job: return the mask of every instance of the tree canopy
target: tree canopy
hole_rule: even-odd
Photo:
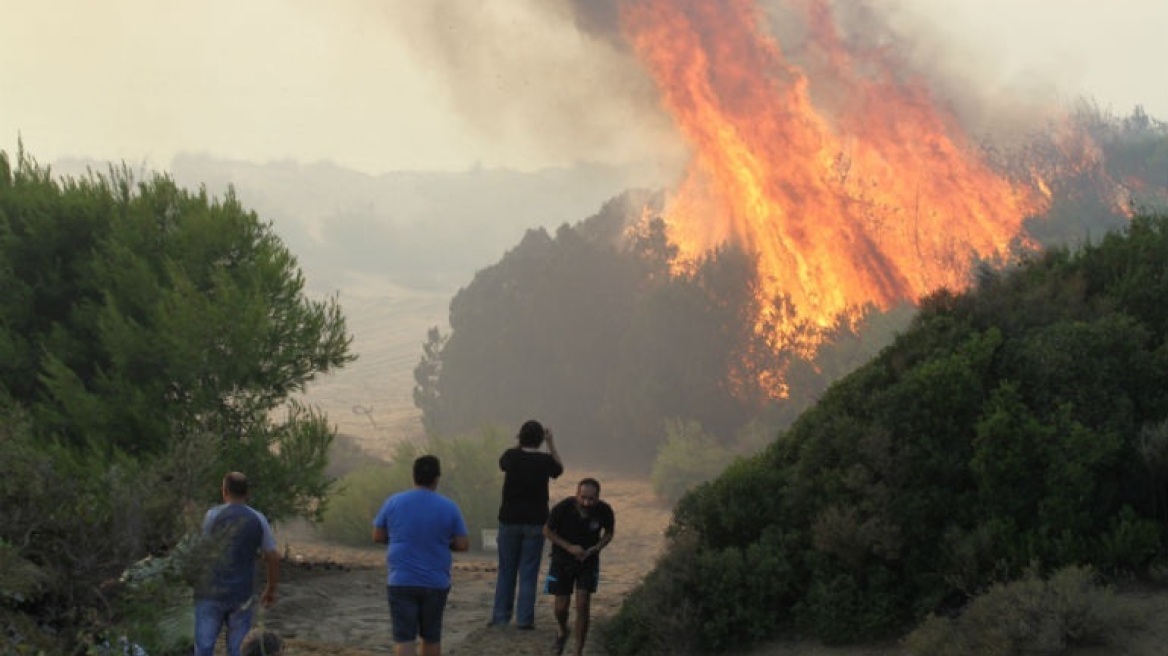
[[[14,159],[0,151],[0,414],[4,419],[0,437],[0,502],[6,510],[0,526],[0,546],[56,584],[13,600],[0,589],[0,608],[43,614],[49,622],[79,621],[71,609],[96,604],[99,581],[114,576],[132,560],[169,549],[190,526],[184,507],[217,500],[220,477],[232,469],[249,474],[253,503],[274,519],[317,511],[331,483],[323,472],[333,433],[322,413],[292,400],[316,375],[350,363],[350,340],[337,299],[309,299],[295,258],[270,229],[229,194],[220,200],[180,188],[160,173],[137,182],[127,169],[62,181],[20,151]]]

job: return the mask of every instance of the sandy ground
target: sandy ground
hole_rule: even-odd
[[[334,654],[348,656],[392,653],[385,587],[384,549],[375,545],[365,549],[330,546],[304,526],[277,527],[278,539],[286,555],[278,604],[264,613],[259,622],[266,628],[276,631],[288,641],[289,656]],[[489,551],[455,554],[453,583],[444,620],[443,653],[451,656],[550,654],[555,632],[550,596],[539,597],[535,631],[488,628],[497,571],[495,555]],[[614,507],[617,521],[614,541],[603,555],[600,587],[593,598],[593,621],[615,614],[625,594],[649,571],[661,550],[670,509],[654,496],[647,482],[607,479],[600,475],[604,487],[602,498]],[[552,487],[552,500],[571,495],[575,479],[570,472]],[[598,637],[593,634],[588,654],[600,654]]]

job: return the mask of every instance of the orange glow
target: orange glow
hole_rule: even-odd
[[[926,82],[894,66],[889,52],[874,48],[861,52],[845,43],[826,0],[791,1],[808,32],[808,54],[815,62],[814,75],[789,61],[767,29],[762,12],[752,0],[628,0],[621,5],[622,30],[657,83],[663,104],[692,148],[694,156],[685,179],[664,210],[670,237],[689,261],[728,241],[756,254],[765,301],[784,294],[792,300],[800,316],[826,327],[842,314],[869,303],[885,309],[899,301],[916,299],[941,287],[964,288],[972,257],[1002,254],[1020,233],[1023,219],[1042,211],[1049,196],[995,173],[978,155],[951,112],[934,98]]]

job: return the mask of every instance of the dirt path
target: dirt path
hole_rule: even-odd
[[[327,544],[303,526],[277,528],[278,538],[286,556],[279,604],[264,613],[262,623],[288,640],[290,652],[298,656],[392,654],[385,588],[384,548],[346,548]],[[497,569],[494,553],[455,554],[454,579],[444,621],[443,650],[448,656],[549,654],[555,634],[550,598],[541,595],[537,603],[536,631],[487,628],[494,592]],[[593,600],[594,621],[614,614],[623,598],[651,568],[664,543],[663,535],[669,518],[669,508],[657,499],[646,482],[616,480],[604,481],[603,498],[613,505],[617,515],[616,538],[604,555],[600,587]],[[553,500],[570,495],[576,479],[557,482],[552,490]],[[599,639],[593,634],[588,654],[598,654]]]

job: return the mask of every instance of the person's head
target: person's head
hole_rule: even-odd
[[[245,500],[249,494],[248,481],[245,475],[240,472],[230,472],[224,476],[222,483],[222,489],[223,497],[227,500]]]
[[[585,478],[578,483],[575,499],[578,507],[580,511],[586,514],[595,506],[599,499],[600,493],[600,485],[599,481],[593,478]]]
[[[545,437],[545,430],[541,423],[535,420],[529,420],[522,425],[518,434],[518,439],[520,447],[533,448],[537,448],[541,446]]]
[[[269,630],[250,632],[245,638],[241,647],[241,656],[283,656],[284,643],[278,634]]]
[[[424,455],[419,457],[414,461],[413,468],[413,478],[415,485],[427,487],[435,487],[441,474],[440,460],[435,456],[431,455]]]

